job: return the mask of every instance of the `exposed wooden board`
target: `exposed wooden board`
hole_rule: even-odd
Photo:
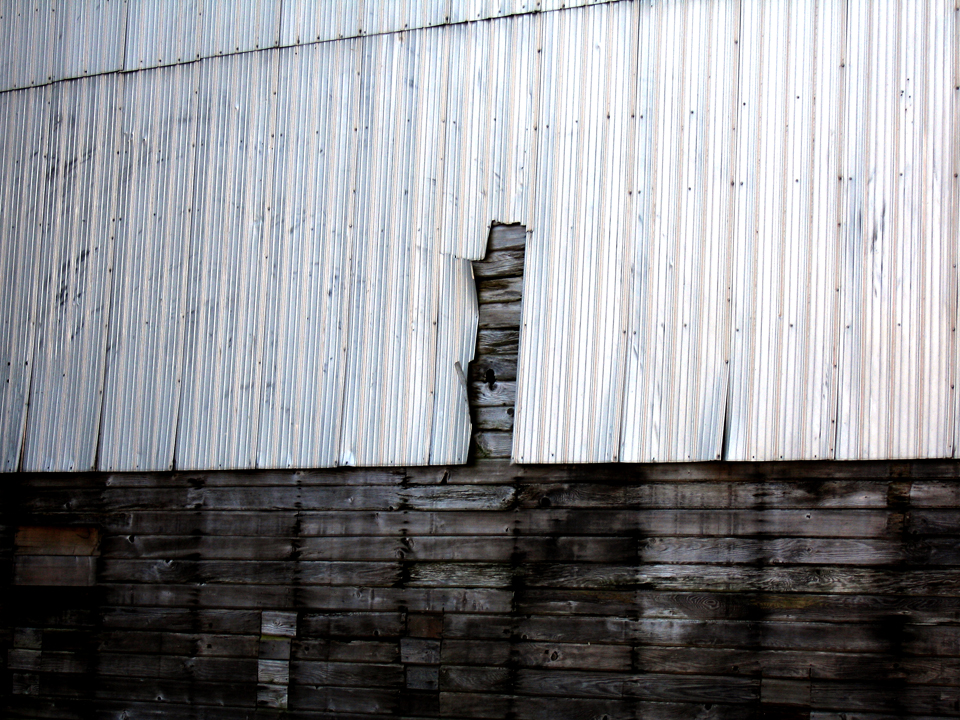
[[[196,632],[205,633],[234,633],[247,635],[254,641],[260,634],[260,612],[255,610],[209,609],[186,608],[182,606],[193,605],[191,596],[184,593],[182,597],[181,607],[150,607],[160,603],[124,603],[118,607],[112,607],[107,602],[102,610],[103,627],[121,630],[136,630],[172,633],[170,640],[175,648],[180,641],[175,634]],[[118,588],[114,595],[124,596],[124,591]],[[135,601],[136,595],[131,593],[128,598]]]
[[[478,330],[476,352],[478,356],[497,355],[506,355],[517,356],[519,351],[519,330],[496,330],[482,329]]]
[[[525,248],[527,231],[523,225],[515,224],[509,225],[505,224],[501,225],[496,224],[492,226],[488,239],[487,250],[488,255],[497,251],[509,249],[521,249]]]
[[[510,692],[512,683],[512,674],[509,668],[501,667],[445,666],[440,669],[440,689],[444,692],[463,692],[472,693],[476,692],[493,693]]]
[[[104,583],[163,583],[168,584],[191,583],[258,585],[264,584],[345,585],[378,586],[391,587],[399,580],[400,563],[373,563],[306,561],[294,563],[278,561],[239,561],[133,560],[109,559],[102,562],[101,578]]]
[[[400,661],[400,650],[396,641],[377,641],[353,639],[358,636],[348,634],[349,640],[313,639],[296,641],[293,646],[291,656],[294,660],[316,660],[342,662],[394,663]],[[388,631],[379,636],[390,635]]]
[[[172,472],[154,473],[112,473],[106,476],[104,485],[108,488],[154,488],[175,487],[188,488],[211,487],[244,487],[332,485],[396,485],[402,483],[405,471],[395,468],[338,468],[327,470],[283,470],[237,471]]]
[[[906,528],[909,533],[920,535],[946,535],[955,536],[960,535],[960,509],[937,509],[935,510],[910,510],[906,520]]]
[[[479,279],[519,276],[523,274],[524,262],[524,249],[499,249],[494,252],[490,252],[483,261],[473,263],[475,277]]]
[[[948,480],[915,480],[910,483],[909,502],[911,506],[919,508],[929,508],[946,507],[955,508],[960,506],[960,483],[955,477]]]
[[[256,658],[221,658],[160,655],[98,653],[97,673],[102,677],[109,676],[136,678],[150,678],[166,680],[187,680],[229,682],[256,682],[258,663]]]
[[[468,377],[471,382],[505,381],[516,381],[517,354],[514,352],[505,354],[487,354],[477,357],[470,363]]]
[[[423,638],[402,638],[400,642],[400,652],[401,662],[405,663],[422,664],[439,664],[440,660],[440,641],[437,639]]]
[[[478,458],[509,458],[511,454],[513,437],[511,432],[483,431],[474,433],[474,449],[475,453]]]
[[[90,527],[70,527],[29,526],[17,528],[15,538],[15,550],[18,555],[50,555],[91,556],[97,555],[99,550],[100,534],[98,529]]]
[[[405,667],[405,685],[408,690],[426,691],[431,693],[438,690],[440,683],[440,668],[435,665],[409,665]]]
[[[298,616],[296,612],[268,611],[264,611],[261,616],[261,634],[265,636],[273,636],[289,638],[295,637],[297,633],[297,620]]]
[[[181,536],[175,535],[115,535],[104,539],[104,554],[112,558],[165,559],[219,559],[274,560],[294,557],[296,545],[291,538],[263,537],[243,537],[239,536],[225,537],[194,535]]]
[[[98,636],[98,652],[119,653],[126,652],[193,656],[198,657],[216,656],[227,657],[255,657],[257,653],[258,637],[253,635],[238,635],[177,632],[164,623],[164,630],[138,630],[138,624],[130,622],[130,629],[102,631]],[[155,618],[153,614],[144,609],[143,618]]]
[[[516,397],[516,381],[498,380],[491,385],[485,382],[476,382],[471,385],[470,390],[471,406],[482,407],[514,406]]]
[[[493,278],[484,280],[477,284],[478,303],[482,306],[488,303],[519,303],[522,297],[523,277],[515,277]],[[519,321],[514,325],[519,327]],[[481,306],[481,315],[484,310]]]
[[[246,682],[218,682],[161,680],[149,677],[132,679],[120,677],[99,677],[93,692],[96,702],[124,700],[130,702],[148,701],[159,703],[177,703],[184,704],[193,703],[200,706],[209,706],[251,708],[255,706],[257,688],[254,671],[251,680]]]
[[[257,689],[257,706],[262,707],[282,710],[288,707],[289,700],[288,695],[288,689],[286,684],[279,684],[259,683]]]
[[[884,538],[899,533],[901,526],[888,512],[877,510],[655,510],[627,513],[605,509],[593,510],[553,509],[546,508],[531,512],[493,512],[466,510],[445,512],[311,511],[287,515],[249,511],[213,513],[143,513],[125,514],[106,521],[111,533],[173,534],[208,533],[212,535],[271,536],[290,537],[296,534],[307,537],[317,536],[478,535],[549,534],[594,536],[603,535],[747,537],[751,536]],[[500,497],[486,495],[494,502],[503,503]]]
[[[595,484],[525,484],[520,495],[521,507],[599,507],[622,508],[777,508],[887,508],[887,488],[881,484],[859,481],[845,481],[810,483],[782,482],[724,482],[675,484],[659,482],[626,486]]]
[[[377,687],[337,687],[299,684],[295,682],[289,688],[290,706],[303,710],[323,710],[340,713],[377,714],[392,714],[398,706],[398,691]]]
[[[484,329],[499,329],[516,328],[520,326],[521,318],[521,304],[517,302],[497,302],[490,301],[479,306],[479,312],[478,327]]]
[[[96,572],[97,558],[88,556],[48,555],[22,555],[15,558],[13,583],[17,585],[52,586],[68,586],[72,587],[93,586],[96,580]]]
[[[404,632],[404,617],[402,613],[392,612],[334,612],[319,614],[305,611],[301,619],[301,643],[306,638],[355,638],[398,637]]]
[[[420,612],[509,612],[513,598],[513,592],[486,588],[408,588],[343,586],[339,587],[307,586],[295,588],[289,585],[167,585],[155,584],[103,584],[104,601],[110,605],[140,605],[229,609],[299,607],[336,612],[355,611],[389,612],[401,609]]]
[[[960,699],[960,687],[911,685],[879,679],[869,683],[841,683],[815,682],[810,685],[810,700],[812,707],[825,710],[829,709],[881,712],[908,715],[957,716]]]
[[[518,671],[517,688],[523,694],[550,695],[580,697],[620,697],[625,695],[649,700],[709,703],[719,702],[734,703],[747,703],[757,701],[759,694],[759,682],[748,678],[662,675],[653,674],[639,675],[624,673],[606,673],[566,670],[543,670],[523,669]]]
[[[274,660],[260,658],[257,662],[257,683],[264,684],[281,686],[285,686],[289,683],[290,671],[290,663],[286,660]]]
[[[512,407],[502,407],[477,407],[473,414],[474,427],[478,430],[497,430],[511,432],[513,428],[514,420],[514,412]]]
[[[641,561],[650,563],[751,564],[779,565],[790,564],[888,565],[910,559],[916,565],[947,563],[929,561],[935,557],[935,548],[928,544],[898,542],[893,540],[814,538],[686,538],[656,538],[639,541],[639,556]],[[943,548],[945,553],[956,548]]]

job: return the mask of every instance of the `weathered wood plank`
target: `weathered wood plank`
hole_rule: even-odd
[[[495,252],[489,252],[487,257],[482,261],[473,262],[474,274],[477,279],[498,278],[503,277],[522,276],[524,266],[524,249],[502,249],[498,248]]]
[[[472,407],[481,407],[514,406],[516,397],[516,381],[498,380],[492,384],[485,382],[475,382],[470,385],[470,401]]]
[[[139,630],[137,624],[129,623],[131,629],[103,631],[98,636],[99,641],[98,652],[121,653],[125,652],[178,655],[184,655],[194,657],[217,656],[226,657],[253,657],[257,656],[258,637],[254,635],[237,635],[177,632],[166,626],[163,631],[151,630]],[[155,614],[149,613],[150,619],[155,618]]]
[[[375,687],[398,688],[403,684],[403,666],[395,664],[354,663],[299,660],[301,661],[291,661],[291,673],[297,684],[308,685],[322,685],[344,687],[356,687],[371,688]]]
[[[16,552],[21,555],[40,555],[89,557],[99,554],[100,534],[98,529],[90,527],[68,527],[28,526],[18,528],[14,540]]]
[[[241,561],[137,560],[107,559],[102,562],[101,581],[109,583],[216,583],[250,585],[296,584],[301,585],[350,585],[391,587],[399,581],[400,567],[398,563],[305,561],[295,562],[269,561]]]
[[[522,297],[523,277],[509,277],[485,279],[477,284],[478,301],[480,305],[491,303],[514,303],[518,304]]]
[[[231,633],[249,635],[252,639],[260,634],[260,613],[254,610],[212,609],[200,609],[195,607],[195,594],[184,589],[170,594],[173,605],[179,603],[182,607],[149,607],[160,603],[122,603],[120,607],[111,607],[108,601],[102,609],[103,626],[108,629],[154,631],[168,633]],[[139,596],[130,589],[129,596],[126,589],[118,587],[113,590],[113,596],[127,597],[134,602]],[[178,641],[175,634],[167,638],[176,648]],[[155,596],[151,587],[150,597]]]
[[[521,250],[525,248],[527,231],[523,225],[517,224],[494,224],[491,228],[488,239],[487,250],[488,255],[497,251],[506,250]]]
[[[512,433],[506,432],[485,431],[474,433],[474,446],[477,458],[510,458],[512,450]]]
[[[517,356],[519,351],[519,330],[501,330],[479,329],[477,335],[477,343],[476,352],[478,356],[499,355],[508,355]]]
[[[887,488],[877,483],[858,481],[826,481],[817,483],[775,482],[723,482],[674,484],[658,482],[629,486],[589,484],[542,484],[526,483],[519,498],[522,508],[551,507],[601,508],[682,508],[691,509],[722,508],[775,509],[800,508],[883,508],[887,506]]]
[[[484,355],[479,355],[470,363],[468,376],[471,383],[478,382],[485,383],[501,381],[515,381],[518,357],[516,352],[505,353],[501,351],[497,353],[488,353]]]
[[[400,661],[400,651],[396,641],[377,641],[352,639],[355,635],[347,634],[350,639],[341,641],[325,639],[298,640],[292,647],[291,658],[295,660],[316,660],[340,662],[351,662],[394,663]],[[384,632],[381,636],[389,634]]]
[[[293,682],[289,690],[290,706],[303,710],[317,710],[341,713],[376,714],[393,714],[399,706],[399,691],[393,689],[370,687],[365,688],[351,687],[334,687],[322,685],[309,685]]]
[[[474,427],[478,430],[497,430],[501,431],[512,432],[514,423],[514,409],[511,407],[504,407],[480,407],[476,408],[473,415]]]
[[[269,537],[439,535],[498,535],[503,534],[667,537],[686,536],[733,537],[766,536],[813,538],[900,538],[903,524],[885,510],[694,510],[672,509],[627,512],[605,509],[574,510],[545,508],[526,512],[475,512],[477,505],[512,508],[512,488],[493,493],[417,499],[417,504],[434,502],[453,508],[443,512],[421,511],[384,512],[386,507],[351,512],[343,511],[262,512],[247,510],[199,513],[153,512],[122,513],[105,519],[110,535],[197,534]]]
[[[258,673],[258,660],[254,658],[245,658],[189,657],[165,655],[149,655],[125,653],[119,654],[100,652],[98,656],[97,672],[100,677],[109,676],[147,678],[166,680],[190,680],[224,682],[256,682]]]
[[[94,586],[96,578],[97,558],[88,556],[50,555],[22,555],[14,558],[14,585],[39,586],[64,586],[73,587]]]
[[[486,303],[479,306],[479,312],[478,327],[485,329],[496,329],[519,328],[521,321],[521,302],[497,302],[487,299]]]
[[[136,605],[229,609],[304,607],[335,612],[365,611],[388,612],[404,609],[417,612],[485,612],[494,613],[511,611],[513,592],[487,588],[469,588],[321,586],[261,585],[240,584],[232,585],[201,585],[190,584],[172,585],[153,583],[149,584],[102,584],[104,600],[107,605]]]

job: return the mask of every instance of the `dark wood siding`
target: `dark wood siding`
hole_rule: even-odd
[[[293,717],[361,716],[525,718],[638,717],[846,717],[960,716],[960,466],[952,462],[821,463],[523,467],[488,459],[467,467],[343,471],[19,476],[4,536],[9,559],[13,524],[40,526],[97,525],[103,534],[94,588],[9,587],[3,610],[8,716],[15,717],[206,717],[251,717],[257,704],[285,704]],[[270,630],[265,615],[290,612],[287,630]]]

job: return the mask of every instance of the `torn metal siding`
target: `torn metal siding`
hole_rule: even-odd
[[[48,137],[51,88],[46,87],[0,94],[0,133],[3,139],[2,163],[0,167],[0,232],[3,238],[0,244],[0,355],[6,362],[0,363],[0,467],[4,472],[17,471],[20,460],[34,355],[36,315],[36,283],[41,250],[42,214],[46,178],[44,172],[45,142]]]
[[[110,336],[104,394],[104,407],[99,470],[115,471],[172,468],[184,353],[184,328],[193,210],[200,65],[194,64],[125,75],[120,184],[123,190],[121,213],[123,220],[116,242]]]
[[[44,178],[42,226],[39,242],[40,262],[37,291],[37,339],[22,462],[23,471],[89,470],[95,468],[109,315],[114,241],[119,221],[117,181],[121,100],[121,75],[107,75],[57,84],[49,90],[49,135],[43,165]]]

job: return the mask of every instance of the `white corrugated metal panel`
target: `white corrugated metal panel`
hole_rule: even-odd
[[[955,393],[958,236],[957,231],[957,107],[960,103],[957,11],[954,1],[879,3],[852,0],[849,7],[846,65],[847,86],[845,122],[851,137],[844,147],[843,172],[846,200],[843,241],[841,298],[843,317],[839,422],[837,457],[850,458],[945,456],[954,453],[955,405],[946,400]]]
[[[143,69],[194,61],[201,58],[202,31],[200,15],[204,0],[127,0],[128,6],[124,70]]]
[[[618,460],[627,309],[624,268],[629,266],[634,233],[633,222],[632,168],[637,75],[637,12],[632,4],[618,4],[603,8],[543,14],[541,90],[537,168],[538,183],[531,244],[527,248],[522,348],[514,458],[521,462],[559,461]]]
[[[957,8],[954,0],[885,3],[863,0],[820,2],[690,0],[640,3],[545,14],[536,203],[527,267],[514,458],[523,462],[604,461],[618,457],[606,437],[621,433],[621,460],[694,460],[724,457],[736,460],[950,456],[960,429],[956,391],[958,102]],[[618,56],[637,58],[636,139],[627,136],[625,156],[636,163],[636,199],[606,211],[626,171],[601,168],[604,132],[615,137],[618,114],[606,118],[606,103],[621,96],[616,68],[589,66],[621,14],[638,13],[635,50],[628,32]],[[636,219],[636,227],[591,234],[626,213]],[[617,417],[617,374],[624,365],[623,417]],[[617,325],[630,334],[624,347],[616,336]]]
[[[281,0],[246,0],[239,2],[228,0],[201,0],[201,20],[202,34],[200,44],[200,55],[204,58],[239,52],[244,52],[275,47],[279,44]]]
[[[837,72],[842,62],[842,27],[835,3],[787,0],[766,0],[743,5],[740,39],[742,48],[740,73],[736,199],[733,353],[731,380],[728,457],[738,459],[817,459],[833,457],[837,378],[836,328],[838,319],[837,153],[840,91]]]
[[[289,46],[345,38],[357,37],[362,34],[360,25],[364,0],[341,0],[337,2],[318,2],[314,0],[287,0],[283,4],[281,20],[280,46]]]
[[[57,3],[61,32],[52,41],[52,46],[61,56],[60,78],[74,78],[122,70],[124,57],[127,14],[127,0],[77,0]]]
[[[50,135],[44,172],[46,179],[39,280],[37,342],[22,463],[22,470],[88,470],[95,467],[109,311],[114,239],[117,228],[117,164],[121,75],[107,75],[57,84],[51,90]]]
[[[57,40],[62,23],[55,0],[7,0],[0,5],[0,84],[2,90],[40,85],[60,78],[59,73],[62,49]]]
[[[33,362],[35,335],[36,291],[45,183],[44,147],[48,126],[51,88],[47,87],[0,94],[0,236],[0,381],[0,471],[9,472],[18,470],[23,438]]]
[[[265,197],[271,197],[268,165],[272,152],[276,108],[274,96],[278,80],[277,50],[228,56],[202,61],[198,107],[202,119],[199,133],[186,338],[184,376],[190,380],[183,386],[175,465],[181,469],[254,468],[257,450],[267,283],[262,279],[269,261],[264,233],[266,219]]]
[[[99,469],[110,471],[160,470],[172,468],[184,353],[183,334],[189,260],[195,168],[199,63],[134,73],[125,77],[120,185],[124,193],[122,204],[123,221],[116,243],[110,341],[108,350]]]
[[[630,252],[629,292],[631,296],[620,460],[633,462],[710,460],[719,457],[726,395],[730,272],[728,260],[734,125],[737,52],[737,11],[733,3],[675,2],[640,5],[639,65],[636,108],[635,243]]]
[[[346,338],[349,319],[350,261],[354,240],[357,135],[356,131],[360,61],[357,39],[334,43],[314,44],[280,51],[280,85],[278,95],[275,166],[272,196],[273,222],[267,230],[267,319],[264,345],[262,405],[257,464],[261,467],[323,467],[337,464],[345,381]]]

